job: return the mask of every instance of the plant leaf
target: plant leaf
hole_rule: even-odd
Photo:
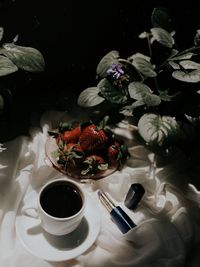
[[[129,90],[130,97],[136,100],[142,100],[147,94],[151,93],[151,89],[146,85],[140,82],[131,82],[128,87],[128,92]]]
[[[124,95],[118,90],[114,87],[113,86],[106,78],[105,78],[101,80],[97,86],[99,89],[103,97],[107,100],[112,103],[118,104],[122,104],[126,102],[127,98],[125,95]]]
[[[167,90],[163,90],[165,91],[159,91],[159,96],[161,100],[166,101],[171,101],[171,99],[176,95],[169,96],[171,95],[169,95]]]
[[[44,59],[42,55],[37,49],[29,47],[25,47],[16,45],[12,43],[8,43],[3,45],[4,50],[3,48],[1,51],[5,55],[15,64],[16,64],[19,69],[22,69],[26,71],[33,72],[39,72],[44,70],[45,64]]]
[[[150,145],[163,146],[169,139],[171,140],[175,138],[180,129],[179,125],[174,118],[168,116],[164,116],[162,117],[159,115],[148,113],[150,114],[144,114],[140,119],[138,123],[138,127],[139,133],[146,142],[146,143]]]
[[[148,34],[145,30],[144,32],[140,33],[138,37],[141,39],[147,38],[149,34],[149,32]]]
[[[132,62],[133,66],[141,72],[144,76],[149,77],[156,77],[157,75],[157,74],[154,70],[154,66],[148,61],[145,59],[141,57],[136,57]]]
[[[179,69],[180,69],[180,68],[179,64],[171,60],[168,62],[171,67],[176,70]]]
[[[191,52],[189,52],[184,54],[179,56],[180,55],[174,56],[172,56],[172,59],[175,60],[184,60],[191,59],[191,57],[195,54]]]
[[[151,16],[151,20],[153,27],[159,27],[164,29],[170,32],[173,30],[173,26],[171,18],[168,13],[168,10],[166,8],[162,8],[158,7],[160,8],[154,8]]]
[[[99,95],[100,90],[96,87],[90,87],[81,92],[78,98],[78,105],[82,107],[92,107],[97,105],[103,102],[105,99]]]
[[[146,94],[143,99],[143,102],[148,106],[158,106],[161,102],[161,101],[160,97],[154,94]]]
[[[0,76],[5,76],[15,72],[18,70],[17,66],[14,64],[13,63],[10,59],[4,56],[0,55]]]
[[[177,70],[172,73],[172,77],[173,77],[178,80],[185,82],[195,83],[200,82],[200,69],[196,69],[198,70],[194,70],[190,72],[187,72],[187,73],[183,71]]]
[[[146,85],[140,82],[133,82],[129,84],[128,89],[130,96],[130,97],[134,99],[139,101],[137,104],[137,101],[134,103],[132,104],[137,105],[137,106],[134,106],[134,108],[138,106],[141,105],[145,104],[148,106],[156,106],[160,104],[161,102],[161,101],[160,97],[154,94],[152,94],[151,89]]]
[[[150,62],[151,58],[150,57],[145,55],[141,53],[136,53],[131,56],[127,58],[129,59],[128,60],[132,62],[134,59],[138,58],[142,58],[149,62]]]
[[[196,32],[196,34],[194,38],[194,42],[195,46],[196,46],[200,45],[200,29],[197,29]]]
[[[172,48],[174,44],[174,40],[170,33],[165,30],[166,29],[158,28],[152,28],[151,31],[152,34],[154,39],[163,45],[169,48]]]
[[[200,64],[190,60],[182,60],[184,61],[180,61],[179,64],[185,69],[196,69],[200,68]]]
[[[97,66],[97,67],[96,71],[97,75],[103,78],[107,76],[107,70],[113,65],[111,64],[116,64],[118,63],[119,53],[119,52],[114,50],[110,52],[103,57]]]
[[[4,32],[4,28],[2,27],[0,27],[0,42],[2,40]]]

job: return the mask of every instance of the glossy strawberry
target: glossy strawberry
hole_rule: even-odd
[[[58,163],[65,166],[65,168],[70,167],[68,166],[72,167],[72,166],[76,167],[79,165],[80,165],[84,158],[84,153],[82,149],[79,144],[73,143],[68,143],[64,145],[63,149],[60,149],[59,152],[59,158]]]
[[[95,151],[99,150],[104,149],[108,142],[108,137],[105,130],[101,128],[100,128],[94,124],[87,126],[82,132],[79,139],[80,144],[83,149],[84,150],[91,151]]]
[[[61,132],[60,134],[59,132],[55,137],[57,146],[59,146],[59,147],[63,145],[62,136]]]
[[[108,147],[107,156],[108,156],[108,160],[110,164],[116,164],[118,162],[121,166],[121,164],[125,163],[125,161],[129,158],[130,154],[129,154],[127,146],[124,145],[124,144],[117,142],[119,141],[114,141],[114,143]]]
[[[81,147],[78,143],[66,143],[63,148],[63,152],[66,154],[69,154],[73,152],[82,154],[83,153],[83,149]]]
[[[94,174],[99,171],[106,170],[108,167],[108,165],[102,157],[98,155],[93,154],[86,157],[86,158],[83,162],[84,167],[81,173],[83,175],[90,174]]]
[[[81,134],[81,128],[82,127],[78,126],[77,127],[70,130],[67,130],[61,133],[62,139],[64,142],[69,143],[77,143]]]
[[[108,158],[108,162],[111,164],[115,164],[117,161],[119,153],[119,149],[120,145],[117,143],[116,145],[116,141],[115,143],[109,146],[108,149],[107,154]]]

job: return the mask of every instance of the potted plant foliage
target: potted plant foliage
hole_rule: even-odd
[[[21,46],[14,44],[17,42],[18,36],[18,35],[14,38],[13,42],[9,43],[3,43],[2,40],[3,40],[4,28],[0,26],[0,41],[2,45],[1,44],[0,51],[0,77],[6,76],[16,72],[19,70],[21,70],[25,72],[34,72],[34,73],[43,71],[45,67],[45,62],[43,56],[40,51],[34,48],[30,47]],[[1,88],[0,91],[0,115],[6,109],[10,101],[11,95],[11,94],[8,88]]]
[[[197,30],[192,47],[182,50],[179,49],[176,43],[176,36],[170,16],[165,8],[154,8],[151,17],[152,28],[148,31],[142,32],[139,37],[148,43],[148,53],[137,52],[127,58],[121,58],[119,51],[114,50],[106,54],[100,61],[96,69],[97,79],[97,85],[86,89],[81,92],[78,98],[78,105],[84,108],[98,109],[110,113],[113,109],[119,116],[119,121],[125,116],[130,116],[133,120],[137,128],[139,135],[146,144],[152,147],[165,148],[171,145],[188,140],[192,140],[198,136],[200,108],[200,89],[199,85],[200,79],[200,30]],[[105,110],[105,106],[110,107]]]

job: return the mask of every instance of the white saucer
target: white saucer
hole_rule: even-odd
[[[88,194],[87,201],[85,211],[85,215],[80,225],[76,230],[69,234],[64,236],[54,236],[44,231],[38,224],[38,220],[25,215],[19,214],[16,219],[16,233],[24,247],[31,253],[36,256],[43,259],[48,261],[52,261],[56,262],[69,260],[74,258],[80,255],[86,251],[95,241],[98,235],[100,228],[100,213],[98,208],[93,199]]]

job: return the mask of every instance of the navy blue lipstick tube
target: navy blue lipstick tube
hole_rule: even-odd
[[[112,221],[116,224],[120,231],[124,234],[136,226],[136,225],[132,220],[124,211],[120,206],[116,206],[111,200],[105,192],[102,191],[104,190],[99,190],[98,193],[99,198],[102,203],[106,208],[109,211]]]

